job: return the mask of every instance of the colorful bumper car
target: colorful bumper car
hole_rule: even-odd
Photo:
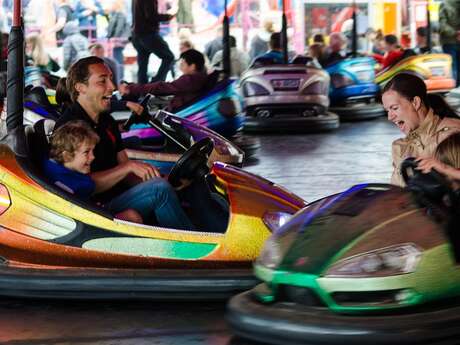
[[[199,125],[206,127],[233,141],[245,152],[246,156],[251,156],[257,151],[260,145],[257,139],[241,136],[240,130],[243,128],[245,118],[242,109],[241,104],[242,100],[235,88],[236,80],[227,78],[219,79],[220,73],[217,70],[209,75],[208,87],[203,91],[203,95],[192,101],[188,104],[178,109],[174,109],[174,114],[179,117],[192,121]],[[155,140],[159,134],[145,125],[138,125],[137,129],[143,130],[143,137]],[[114,117],[121,119],[125,119],[130,116],[128,112],[114,113]],[[152,98],[151,105],[158,107],[158,104],[164,105],[164,101]]]
[[[245,154],[240,148],[224,137],[205,127],[188,120],[163,111],[152,111],[150,116],[144,116],[142,124],[134,124],[122,134],[130,157],[136,159],[147,161],[161,168],[162,172],[167,173],[184,151],[190,148],[192,144],[206,137],[212,138],[214,145],[214,149],[210,157],[210,163],[217,161],[242,166]],[[54,122],[61,115],[57,107],[49,102],[49,96],[41,86],[40,87],[26,88],[24,106],[24,124],[33,125],[41,120],[42,125],[46,124],[46,130],[48,134],[52,131]],[[128,120],[123,116],[119,123],[123,123]],[[3,109],[3,118],[6,118],[6,109]],[[6,133],[5,126],[1,132]]]
[[[351,58],[340,61],[325,68],[331,78],[329,97],[331,102],[330,111],[339,115],[341,121],[352,121],[372,119],[381,116],[385,114],[384,108],[375,100],[379,97],[380,90],[379,86],[374,82],[375,76],[375,62],[372,58],[366,57],[360,57],[356,58]]]
[[[6,120],[7,134],[0,141],[0,274],[0,295],[48,298],[178,298],[182,299],[220,298],[249,287],[256,282],[248,269],[269,233],[267,223],[279,221],[285,213],[292,214],[305,205],[303,200],[266,180],[222,163],[215,163],[210,170],[207,165],[213,147],[213,141],[208,137],[196,143],[177,161],[167,178],[173,186],[183,179],[205,182],[207,187],[203,193],[212,198],[226,216],[221,218],[222,232],[214,228],[189,231],[133,223],[117,219],[100,205],[85,201],[51,183],[41,169],[46,150],[46,136],[34,126],[24,126],[23,111],[24,74],[23,69],[23,35],[19,1],[15,3],[13,26],[11,30],[7,87],[8,109]],[[195,225],[194,218],[213,210],[203,209],[197,214],[190,214],[190,218]]]
[[[448,104],[453,108],[457,110],[457,111],[460,110],[460,88],[457,87],[457,88],[452,89],[450,92],[445,95],[445,99]]]
[[[412,73],[423,79],[427,87],[427,91],[430,93],[446,93],[455,87],[455,81],[452,76],[452,60],[449,54],[436,54],[431,54],[415,55],[406,57],[394,65],[387,68],[377,74],[375,81],[382,89],[395,74],[403,72],[408,73]]]
[[[46,136],[34,126],[24,125],[23,112],[23,36],[20,18],[16,18],[10,37],[17,48],[10,51],[7,97],[8,111],[6,120],[7,134],[0,141],[0,267],[0,295],[48,298],[173,298],[187,299],[226,297],[236,291],[250,287],[255,281],[249,268],[270,231],[265,222],[275,222],[307,205],[303,200],[264,179],[222,163],[215,163],[210,170],[207,166],[208,156],[214,147],[209,137],[196,143],[177,161],[168,178],[172,185],[183,179],[206,181],[207,190],[203,190],[219,204],[220,212],[227,214],[222,219],[222,233],[213,228],[188,231],[132,223],[117,219],[101,206],[82,200],[49,182],[41,169],[46,149]],[[196,214],[189,215],[192,221],[204,213],[213,211],[205,209]]]
[[[269,59],[260,58],[255,60],[251,67],[241,76],[240,85],[240,91],[244,98],[246,113],[246,120],[244,126],[244,131],[260,132],[279,131],[302,132],[315,132],[335,129],[339,127],[339,120],[338,115],[328,112],[329,100],[328,95],[330,78],[326,72],[319,68],[300,62],[295,61],[289,64],[275,64]]]
[[[417,173],[413,165],[409,165],[412,172],[407,171],[406,176],[411,176],[408,189],[382,184],[357,185],[342,193],[328,197],[311,204],[298,213],[268,239],[255,265],[255,275],[264,282],[249,291],[232,298],[229,304],[227,318],[234,332],[241,336],[274,344],[457,344],[460,333],[458,325],[460,318],[460,256],[458,232],[459,216],[458,196],[446,191],[445,183],[439,175]]]

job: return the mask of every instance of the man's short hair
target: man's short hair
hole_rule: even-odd
[[[90,51],[94,49],[104,49],[104,47],[101,43],[95,42],[97,43],[92,43],[92,44],[88,46],[88,50]]]
[[[316,43],[320,43],[324,44],[325,42],[325,40],[323,34],[318,33],[313,36],[313,42]]]
[[[195,49],[190,49],[186,51],[185,51],[180,55],[180,59],[183,59],[189,65],[195,64],[196,70],[199,71],[203,71],[204,69],[205,62],[204,55],[200,52]]]
[[[77,83],[87,83],[90,75],[89,66],[99,64],[105,64],[104,60],[98,57],[94,56],[90,56],[81,59],[75,62],[70,68],[67,75],[67,79],[66,83],[67,89],[73,102],[76,102],[79,94],[75,87]]]
[[[281,33],[279,32],[275,32],[270,35],[269,45],[272,50],[278,49],[277,50],[281,49]]]
[[[396,36],[392,34],[389,34],[384,36],[384,40],[387,44],[391,45],[398,44],[398,40],[397,36]]]
[[[230,35],[229,38],[229,43],[230,47],[236,47],[236,40],[234,36]]]
[[[99,141],[99,137],[84,120],[77,120],[75,121],[69,121],[57,129],[52,135],[50,139],[50,152],[49,154],[50,158],[62,164],[66,162],[64,156],[64,152],[67,152],[73,160],[75,153],[84,142],[96,145]]]
[[[416,30],[416,34],[421,37],[427,37],[427,28],[425,27],[418,27]]]

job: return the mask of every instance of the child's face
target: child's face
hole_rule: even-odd
[[[74,152],[73,159],[64,163],[64,166],[69,169],[79,172],[83,174],[89,174],[91,170],[90,168],[91,162],[95,159],[93,152],[95,145],[86,141]]]

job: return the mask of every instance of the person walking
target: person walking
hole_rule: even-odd
[[[112,48],[112,53],[113,57],[117,62],[120,67],[118,73],[119,79],[124,79],[124,58],[123,51],[126,45],[131,34],[130,26],[128,23],[126,15],[124,13],[124,4],[123,0],[114,0],[109,9],[109,21],[107,29],[107,37],[110,41]]]
[[[452,68],[453,76],[458,86],[460,83],[460,66],[459,62],[460,58],[460,2],[457,0],[446,0],[440,3],[439,18],[439,22],[440,42],[445,53],[451,55],[452,59]]]
[[[161,36],[159,32],[159,26],[160,22],[169,21],[175,16],[168,14],[162,14],[158,13],[158,0],[132,0],[132,16],[133,20],[132,31],[132,43],[137,52],[138,70],[138,83],[148,83],[147,71],[150,54],[152,53],[161,59],[161,64],[156,75],[152,78],[151,82],[160,81],[165,81],[168,72],[171,68],[171,66],[174,61],[174,55],[171,51],[167,43]]]

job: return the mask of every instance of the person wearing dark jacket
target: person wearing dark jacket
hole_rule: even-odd
[[[132,31],[132,43],[137,52],[138,70],[138,83],[144,84],[148,82],[147,75],[148,62],[150,54],[153,53],[161,59],[161,64],[157,72],[156,76],[152,78],[152,82],[157,81],[164,81],[169,70],[174,60],[174,56],[165,40],[161,36],[159,32],[159,23],[170,20],[174,17],[169,14],[162,14],[158,13],[158,0],[132,0],[132,16],[133,20]]]
[[[124,0],[117,0],[113,1],[109,10],[109,20],[107,30],[107,37],[110,41],[112,46],[112,54],[114,59],[116,60],[120,67],[119,72],[119,79],[124,79],[124,60],[123,51],[128,41],[128,39],[131,35],[131,30],[124,12]]]
[[[128,95],[142,96],[148,93],[156,95],[174,95],[173,99],[169,102],[168,110],[173,111],[179,108],[192,100],[201,94],[206,86],[208,77],[204,64],[205,62],[203,54],[194,49],[190,49],[180,54],[180,69],[183,75],[177,79],[171,82],[160,81],[147,84],[121,84],[119,88],[120,95]]]

